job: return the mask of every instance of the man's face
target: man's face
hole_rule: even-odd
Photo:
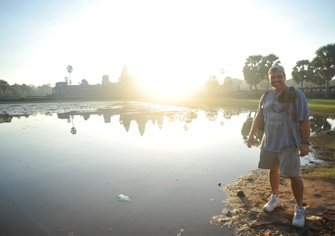
[[[280,92],[285,91],[286,87],[285,81],[286,79],[283,73],[283,72],[276,70],[270,74],[270,83],[272,87],[275,92]]]

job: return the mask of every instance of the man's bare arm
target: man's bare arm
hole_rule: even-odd
[[[309,121],[299,121],[300,125],[301,135],[302,141],[300,145],[297,149],[299,152],[300,150],[300,156],[303,156],[308,155],[309,151],[309,146],[306,142],[306,141],[309,142],[310,136],[310,125]]]
[[[247,140],[247,144],[249,148],[253,145],[254,141],[254,136],[257,132],[259,130],[259,126],[261,121],[263,118],[263,116],[261,116],[257,115],[254,119],[250,130],[248,139]]]

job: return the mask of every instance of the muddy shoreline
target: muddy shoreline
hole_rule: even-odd
[[[295,228],[292,223],[295,202],[291,191],[289,178],[281,177],[280,186],[280,192],[281,206],[271,213],[267,213],[263,211],[262,207],[268,200],[271,194],[270,187],[268,181],[267,170],[253,170],[249,174],[242,176],[235,182],[227,186],[222,190],[229,196],[224,202],[226,207],[219,215],[213,216],[210,223],[222,227],[227,227],[234,231],[236,235],[335,235],[335,201],[334,197],[335,187],[335,181],[316,178],[310,178],[304,177],[304,173],[326,166],[331,168],[335,168],[335,133],[331,131],[316,134],[311,138],[312,144],[311,148],[315,153],[315,159],[325,160],[325,164],[315,164],[301,168],[301,175],[305,186],[303,203],[306,208],[306,222],[304,228]],[[237,194],[242,190],[244,194]]]

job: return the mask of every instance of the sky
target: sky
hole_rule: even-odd
[[[103,75],[108,75],[111,82],[117,82],[125,64],[131,75],[139,74],[147,82],[161,88],[168,88],[178,84],[180,88],[202,83],[211,76],[216,76],[221,83],[226,76],[244,80],[242,70],[246,59],[252,55],[263,55],[276,54],[286,70],[287,78],[291,78],[291,71],[297,61],[306,59],[311,60],[315,57],[315,51],[319,48],[335,42],[335,0],[283,0],[279,1],[259,0],[123,0],[0,0],[0,80],[5,80],[10,84],[32,84],[36,85],[51,84],[52,86],[68,77],[67,66],[71,65],[73,69],[71,76],[72,84],[78,84],[85,78],[89,84],[101,84]]]

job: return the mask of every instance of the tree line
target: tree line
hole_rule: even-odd
[[[312,61],[306,60],[298,60],[292,70],[292,77],[295,82],[301,85],[301,89],[305,82],[311,82],[317,85],[321,86],[325,86],[326,90],[325,98],[329,98],[329,82],[335,75],[335,44],[328,44],[328,45],[321,47],[316,51],[314,59]],[[250,89],[253,85],[257,91],[257,85],[264,81],[268,81],[268,71],[273,65],[277,65],[281,63],[278,56],[271,54],[267,56],[258,55],[250,56],[247,59],[243,68],[243,73],[245,81],[250,85]]]
[[[3,80],[0,80],[0,97],[6,97],[19,98],[33,96],[44,96],[51,95],[52,93],[52,88],[50,84],[48,84],[40,86],[28,85],[24,84],[20,85],[19,84],[9,85],[7,81]]]
[[[335,44],[328,44],[328,45],[321,47],[316,51],[314,59],[310,61],[308,60],[301,60],[297,61],[295,66],[293,67],[291,75],[294,82],[298,84],[303,88],[304,84],[308,82],[320,87],[324,86],[326,88],[325,97],[329,99],[329,82],[335,75]],[[253,55],[248,57],[243,68],[244,81],[249,85],[249,90],[253,89],[258,90],[259,86],[263,89],[265,83],[267,91],[270,86],[268,76],[268,72],[271,67],[275,65],[281,64],[279,57],[274,54],[270,54],[266,56],[260,55]],[[224,83],[220,85],[216,76],[211,76],[206,80],[205,87],[206,94],[214,94],[221,86],[221,90],[230,91],[233,85],[238,86],[238,90],[243,81],[229,77],[224,78]]]
[[[326,86],[325,98],[329,98],[329,82],[335,75],[335,44],[329,44],[319,48],[316,52],[313,60],[298,60],[292,70],[292,77],[295,82],[303,87],[304,83],[309,82],[319,86]],[[281,64],[278,55],[270,54],[266,56],[258,55],[253,55],[248,57],[243,68],[243,74],[245,82],[250,86],[251,91],[253,86],[257,90],[257,86],[261,84],[267,83],[267,89],[269,89],[268,76],[268,71],[271,66]],[[28,85],[24,84],[20,85],[16,84],[10,86],[6,80],[0,80],[0,97],[16,97],[39,96],[44,96],[52,94],[52,88],[50,84],[40,86]],[[205,81],[204,88],[207,94],[213,94],[216,89],[220,86],[216,76],[211,76]],[[125,67],[122,72],[118,83],[122,87],[131,87],[137,81],[133,78],[129,77]],[[230,90],[233,84],[237,80],[230,77],[226,77],[223,84],[224,90]],[[65,77],[66,83],[71,81],[71,73],[73,69],[72,66],[68,66],[67,70],[69,74],[69,78]],[[86,80],[81,81],[84,82],[88,84]],[[127,76],[124,76],[125,72]]]

